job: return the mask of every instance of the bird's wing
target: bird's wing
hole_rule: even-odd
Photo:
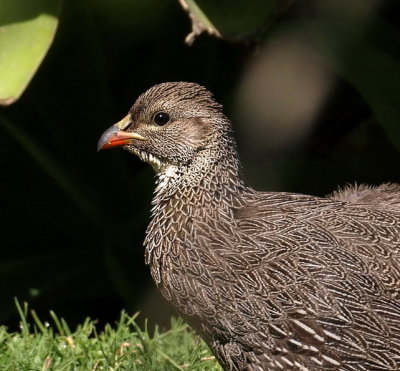
[[[371,203],[362,205],[348,202],[297,195],[264,193],[250,198],[248,204],[234,211],[237,228],[232,231],[230,243],[226,241],[228,235],[216,227],[208,243],[216,245],[213,251],[227,267],[223,269],[228,277],[236,277],[236,283],[227,285],[217,293],[224,304],[224,326],[233,326],[243,347],[253,344],[253,353],[260,353],[256,362],[263,362],[270,367],[288,367],[296,362],[305,366],[324,369],[341,366],[346,371],[351,364],[361,364],[369,369],[395,369],[400,366],[400,213]],[[257,350],[254,344],[260,344]],[[275,355],[271,358],[271,350]]]

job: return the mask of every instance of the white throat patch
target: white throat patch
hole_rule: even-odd
[[[156,189],[156,193],[167,186],[172,180],[177,178],[179,169],[178,166],[174,165],[170,164],[172,165],[168,165],[158,172],[158,180]]]

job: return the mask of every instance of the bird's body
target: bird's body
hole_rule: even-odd
[[[203,87],[188,83],[167,83],[155,86],[138,99],[127,119],[101,141],[101,147],[112,146],[115,131],[129,133],[131,139],[121,144],[154,166],[158,173],[158,182],[153,203],[152,217],[145,240],[146,262],[150,265],[152,277],[163,295],[206,341],[223,367],[227,370],[400,370],[400,185],[389,184],[374,188],[352,187],[324,198],[287,193],[257,192],[245,185],[240,174],[239,163],[229,121],[222,113],[220,107]]]

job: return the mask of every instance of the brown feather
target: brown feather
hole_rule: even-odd
[[[131,110],[132,129],[150,140],[131,144],[126,149],[155,156],[164,164],[158,174],[158,184],[153,202],[152,219],[145,238],[146,258],[155,282],[162,294],[199,333],[209,345],[225,370],[400,370],[400,185],[386,184],[378,187],[358,186],[348,187],[325,198],[295,194],[257,192],[245,185],[240,174],[239,163],[230,123],[208,91],[198,85],[189,83],[166,83],[154,87],[140,97]],[[156,128],[151,121],[152,114],[161,110],[168,112],[174,120],[162,127]]]

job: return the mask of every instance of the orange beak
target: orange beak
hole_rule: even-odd
[[[112,126],[103,133],[98,143],[97,150],[99,151],[101,150],[129,144],[134,140],[146,140],[148,139],[134,132],[129,132],[122,130],[127,127],[130,122],[130,118],[128,116],[116,124]]]

